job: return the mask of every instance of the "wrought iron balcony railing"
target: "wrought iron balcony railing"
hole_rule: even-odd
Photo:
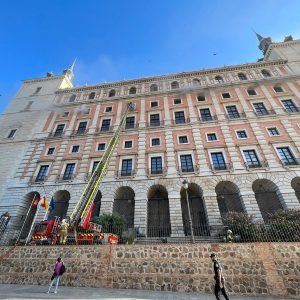
[[[268,115],[272,115],[276,114],[275,110],[271,109],[272,110],[267,110],[255,111],[256,116],[261,117]]]
[[[99,127],[97,130],[98,133],[105,133],[113,131],[113,126],[102,126],[104,127]]]
[[[118,170],[116,173],[116,175],[118,178],[123,177],[134,177],[135,173],[134,174],[134,170]]]
[[[210,116],[201,116],[199,119],[200,122],[213,122],[219,119],[217,117],[216,115],[212,115]]]
[[[234,114],[227,114],[227,118],[231,120],[234,119],[246,118],[246,114],[243,112],[237,112]]]
[[[74,179],[75,178],[75,174],[70,175],[66,174],[60,174],[62,175],[58,175],[56,179],[57,182],[68,181],[70,181]]]
[[[232,171],[232,163],[221,163],[217,164],[213,164],[212,166],[212,170],[213,172],[224,171]]]
[[[165,168],[157,168],[153,169],[151,168],[146,170],[149,177],[150,176],[165,176],[167,173],[167,169]]]
[[[300,159],[296,158],[291,158],[289,159],[281,160],[281,164],[284,166],[289,166],[300,165]]]
[[[85,130],[81,129],[77,129],[79,130],[73,130],[72,134],[71,135],[71,136],[84,135],[88,132],[88,129],[83,129]]]
[[[48,175],[44,175],[46,176],[32,176],[29,181],[30,184],[41,184],[45,182],[48,178]]]
[[[283,109],[286,111],[284,112],[291,113],[296,113],[300,112],[300,107],[289,107],[291,108],[287,108]]]
[[[252,169],[266,168],[270,167],[269,166],[267,161],[258,161],[256,162],[244,162],[244,164],[247,170]]]
[[[149,121],[151,122],[147,123],[147,127],[149,128],[153,128],[162,126],[164,125],[164,121]]]
[[[124,125],[123,131],[132,130],[134,130],[138,128],[138,124],[125,124],[125,127]]]
[[[62,132],[60,131],[56,132],[50,132],[48,136],[48,137],[52,137],[56,138],[63,137],[65,133],[63,130]]]
[[[199,169],[198,166],[194,165],[187,167],[182,167],[182,166],[178,168],[178,173],[179,175],[191,173],[199,173]]]
[[[172,120],[172,124],[175,125],[189,124],[190,122],[190,118],[177,118],[179,119]]]

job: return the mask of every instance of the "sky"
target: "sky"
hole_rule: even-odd
[[[59,74],[76,59],[74,85],[92,84],[180,72],[184,72],[257,61],[262,55],[258,48],[258,42],[253,30],[264,36],[270,36],[275,41],[282,41],[286,35],[292,34],[295,39],[300,37],[300,0],[251,0],[247,1],[237,0],[72,0],[12,0],[0,2],[0,114],[21,86],[21,80],[42,77],[49,71]]]

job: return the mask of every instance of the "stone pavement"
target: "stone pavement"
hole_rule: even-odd
[[[158,299],[161,300],[177,300],[181,299],[190,300],[213,300],[216,298],[212,295],[195,293],[186,293],[170,292],[154,291],[140,290],[118,289],[96,288],[66,287],[60,286],[57,294],[52,293],[48,295],[46,292],[49,286],[29,285],[0,284],[0,299],[82,299],[80,300],[88,299],[127,300],[125,299],[136,300]],[[230,299],[239,300],[256,300],[260,299],[269,300],[280,300],[280,298],[262,297],[237,297],[231,296]],[[287,300],[287,298],[283,299]]]

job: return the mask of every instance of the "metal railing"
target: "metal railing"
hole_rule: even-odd
[[[235,119],[246,118],[246,114],[243,112],[237,112],[233,114],[229,114],[227,113],[226,117],[230,120]]]
[[[103,127],[99,127],[97,130],[98,133],[104,133],[113,131],[113,128],[115,127],[111,126],[105,126]]]
[[[75,130],[73,130],[71,134],[71,136],[84,135],[88,132],[88,129],[83,129],[85,130],[79,129]]]
[[[134,174],[134,170],[127,170],[125,171],[119,170],[116,172],[116,176],[117,178],[124,177],[134,177],[135,173]]]
[[[213,115],[209,116],[203,117],[199,117],[199,121],[202,122],[213,122],[217,120],[218,120],[218,119],[217,115]]]
[[[267,161],[258,161],[256,162],[251,163],[249,162],[244,162],[244,164],[247,170],[250,169],[266,168],[270,167],[269,166]]]
[[[284,111],[287,113],[296,113],[300,112],[300,107],[292,107],[288,109],[286,108],[284,108]]]
[[[164,126],[164,121],[152,121],[151,123],[151,121],[147,123],[147,126],[148,128],[152,128]]]
[[[256,116],[261,117],[268,115],[272,115],[276,114],[275,110],[271,109],[272,110],[267,110],[257,111],[259,112],[255,111]]]
[[[133,124],[125,124],[124,129],[123,127],[123,131],[132,130],[134,130],[138,128],[139,127],[137,123]]]
[[[63,175],[58,175],[56,178],[56,180],[57,182],[70,181],[74,179],[75,178],[75,174],[69,175],[61,174]]]
[[[189,167],[184,168],[186,167],[179,167],[177,170],[179,175],[185,174],[188,173],[195,173],[199,172],[199,170],[198,166],[194,165],[193,165]]]
[[[29,181],[30,184],[41,184],[45,182],[48,178],[48,176],[46,175],[44,176],[32,176]]]
[[[58,132],[50,132],[48,136],[49,138],[53,137],[56,138],[63,137],[65,135],[65,131],[61,132],[60,131]]]
[[[179,119],[172,120],[172,125],[176,125],[189,124],[190,122],[190,118],[177,118]]]
[[[165,168],[161,168],[151,169],[152,168],[146,170],[147,174],[149,177],[156,176],[165,176],[167,173],[167,169]]]
[[[212,170],[213,172],[224,171],[232,171],[233,169],[232,163],[223,163],[221,164],[216,165],[212,165]]]
[[[288,160],[281,160],[281,164],[284,166],[289,166],[300,165],[300,159],[296,158]]]

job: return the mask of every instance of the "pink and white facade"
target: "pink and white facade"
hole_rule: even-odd
[[[189,195],[194,226],[212,226],[222,224],[221,216],[229,211],[243,211],[267,222],[267,215],[280,208],[300,208],[300,41],[289,37],[279,44],[258,35],[264,58],[259,62],[198,71],[87,86],[72,87],[73,68],[67,69],[60,77],[50,74],[46,77],[24,81],[20,90],[2,116],[0,122],[0,147],[2,155],[0,159],[0,213],[7,211],[18,219],[28,211],[32,197],[35,193],[45,194],[49,200],[53,197],[57,203],[56,214],[62,216],[69,215],[80,196],[88,176],[103,153],[129,102],[134,102],[137,108],[128,115],[127,122],[98,193],[96,209],[94,215],[117,212],[125,216],[130,227],[155,228],[161,227],[166,228],[165,235],[178,236],[182,235],[187,224],[186,201],[182,186],[183,178],[189,181]],[[155,231],[148,231],[149,235],[155,236]]]

